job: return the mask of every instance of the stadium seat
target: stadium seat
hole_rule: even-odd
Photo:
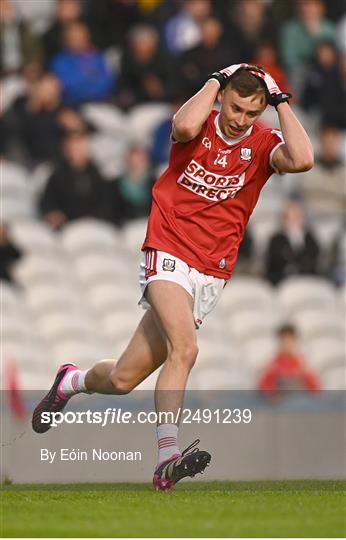
[[[323,250],[329,251],[331,247],[336,240],[341,234],[343,230],[343,216],[335,216],[325,217],[317,216],[311,220],[312,229],[318,243]]]
[[[7,339],[2,342],[1,353],[1,362],[5,362],[12,359],[15,361],[19,372],[19,377],[22,370],[35,373],[38,367],[42,365],[46,365],[49,360],[49,351],[43,342],[36,339],[26,340],[17,340]]]
[[[221,340],[216,342],[198,336],[198,340],[199,354],[196,362],[196,366],[207,366],[211,368],[224,367],[230,366],[235,360],[235,347],[231,347],[231,341]]]
[[[140,312],[140,310],[137,306],[140,296],[140,292],[135,287],[131,288],[126,287],[121,281],[117,281],[113,278],[112,280],[102,281],[101,280],[88,290],[88,296],[89,304],[98,314],[117,313],[120,319],[122,311]]]
[[[243,352],[243,356],[244,366],[257,376],[271,361],[275,353],[276,347],[276,340],[272,337],[265,337],[261,338],[250,339],[245,343],[244,343],[242,348]]]
[[[87,369],[91,367],[101,360],[114,357],[110,346],[108,348],[106,343],[100,343],[85,339],[85,340],[74,338],[59,341],[51,350],[51,358],[50,360],[56,369],[61,363],[66,363],[67,360],[76,364],[81,369]]]
[[[28,173],[27,169],[16,163],[1,159],[0,161],[1,177],[1,196],[5,198],[7,195],[14,196],[19,196],[23,194],[26,196],[30,191],[30,187],[27,181]]]
[[[17,310],[16,312],[12,312],[3,311],[1,319],[1,340],[7,340],[11,339],[14,341],[16,340],[21,341],[30,338],[33,332],[33,326],[32,321],[28,315],[24,310]]]
[[[36,216],[36,211],[35,206],[31,198],[23,194],[19,196],[15,195],[10,195],[2,196],[1,202],[2,206],[1,218],[4,223],[10,224],[17,220],[27,220],[31,219]]]
[[[124,280],[128,271],[128,267],[126,259],[122,256],[114,251],[114,250],[108,252],[91,254],[91,252],[77,258],[74,265],[77,277],[84,283],[89,286],[93,284],[105,281],[111,282],[116,281],[121,284],[124,276]]]
[[[60,312],[47,313],[37,318],[37,324],[40,331],[40,335],[53,344],[71,339],[77,339],[89,341],[98,337],[97,330],[97,326],[91,318],[81,312],[78,313],[68,312],[64,310]]]
[[[239,312],[232,313],[224,324],[227,325],[227,330],[234,339],[241,343],[246,341],[251,334],[251,338],[255,338],[263,336],[271,336],[278,324],[278,318],[274,316],[272,311],[268,310],[259,311],[253,310],[243,310]]]
[[[131,222],[125,226],[124,231],[124,241],[126,248],[130,254],[134,257],[138,259],[138,265],[140,260],[140,251],[145,237],[147,226],[147,219],[139,219]]]
[[[172,116],[172,107],[165,103],[155,103],[153,104],[143,104],[135,106],[130,112],[128,118],[129,137],[132,142],[143,144],[148,147],[150,147],[154,130],[162,121]]]
[[[83,106],[81,110],[83,117],[89,122],[99,131],[114,137],[120,135],[126,138],[127,120],[127,116],[118,108],[112,105],[103,103],[90,103]]]
[[[336,366],[345,365],[346,358],[345,357],[345,337],[338,339],[334,337],[318,337],[306,345],[305,350],[305,355],[311,366],[315,369],[322,373],[329,367]]]
[[[79,256],[80,254],[109,252],[116,253],[121,250],[124,242],[120,233],[111,224],[94,219],[86,219],[77,220],[65,226],[61,234],[61,241],[63,246],[67,253],[73,257]]]
[[[320,337],[326,337],[328,336],[342,339],[344,335],[345,331],[344,323],[333,310],[310,309],[306,310],[301,310],[293,316],[292,320],[297,326],[302,338],[305,340],[309,340]]]
[[[272,287],[265,281],[261,279],[253,277],[237,276],[230,280],[224,290],[218,306],[224,315],[229,315],[232,313],[238,314],[241,310],[255,310],[266,311],[272,309],[275,304],[275,298]]]
[[[25,256],[15,264],[11,273],[18,284],[24,287],[35,285],[33,284],[52,283],[59,284],[68,282],[71,275],[71,270],[66,260],[65,260],[60,257],[52,257],[48,258],[42,253],[41,255],[35,254],[30,254]]]
[[[52,231],[50,227],[39,221],[32,220],[30,221],[16,221],[12,223],[9,230],[10,236],[18,247],[24,251],[40,254],[44,253],[48,256],[50,252],[57,253],[59,250],[59,244],[57,235]]]
[[[262,219],[262,217],[250,219],[249,224],[250,229],[253,237],[255,254],[258,258],[262,258],[267,250],[269,242],[271,238],[278,230],[279,225],[279,221],[277,217],[272,215],[264,215]]]
[[[190,390],[195,389],[200,391],[235,390],[247,390],[252,388],[252,382],[250,377],[246,377],[243,372],[228,369],[216,368],[206,368],[196,371],[196,374],[191,373],[191,381],[188,386]]]
[[[119,308],[108,312],[105,316],[103,316],[100,322],[100,327],[102,332],[112,343],[116,343],[126,341],[128,342],[132,336],[139,322],[143,316],[144,312],[137,308],[130,311],[125,311]]]
[[[277,291],[278,298],[281,305],[287,315],[292,315],[302,309],[326,309],[330,310],[335,308],[336,300],[334,287],[326,280],[319,277],[307,276],[301,277],[293,277],[286,280],[279,285]]]
[[[53,283],[39,283],[26,289],[25,296],[26,304],[36,316],[43,316],[53,312],[60,312],[65,310],[67,313],[72,309],[76,310],[78,307],[80,310],[84,302],[83,293],[75,286],[56,287]]]
[[[114,137],[114,135],[99,133],[93,133],[90,138],[91,157],[98,167],[103,176],[107,179],[112,180],[122,174],[126,165],[126,157],[128,145],[126,138],[122,137]]]
[[[341,390],[346,391],[346,371],[345,366],[337,366],[329,369],[324,373],[322,381],[323,389],[326,390],[333,391],[337,390]]]
[[[20,293],[15,286],[4,280],[0,280],[0,286],[1,308],[6,312],[15,310],[20,307],[21,299]]]

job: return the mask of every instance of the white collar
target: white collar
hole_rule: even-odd
[[[225,135],[221,130],[219,123],[219,119],[220,113],[215,117],[215,122],[216,132],[219,137],[225,142],[229,145],[234,145],[236,144],[250,135],[253,129],[253,126],[250,126],[250,127],[242,136],[238,137],[233,137],[231,138]]]

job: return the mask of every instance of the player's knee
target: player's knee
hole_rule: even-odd
[[[110,381],[112,385],[114,388],[114,393],[116,394],[120,394],[122,395],[127,394],[133,390],[134,386],[131,382],[125,379],[118,374],[116,370],[115,370],[110,373]]]
[[[173,347],[170,357],[173,362],[182,364],[190,370],[194,366],[198,353],[198,348],[197,343],[186,343]]]

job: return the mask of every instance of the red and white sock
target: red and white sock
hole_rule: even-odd
[[[82,392],[88,393],[85,384],[85,378],[87,371],[83,371],[78,369],[74,370],[70,370],[66,375],[60,385],[60,389],[65,395],[69,397]]]
[[[158,464],[171,458],[175,454],[180,454],[177,440],[178,430],[178,426],[174,424],[162,424],[157,427],[158,451]]]

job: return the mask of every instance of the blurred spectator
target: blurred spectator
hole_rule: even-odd
[[[298,81],[306,64],[313,56],[316,44],[322,40],[334,40],[334,27],[332,23],[325,18],[325,7],[322,0],[297,0],[296,5],[297,14],[296,18],[284,24],[281,34],[281,55],[285,66],[289,72],[289,75],[294,77]]]
[[[273,77],[282,91],[290,92],[291,91],[289,82],[285,72],[279,63],[277,50],[272,42],[264,41],[260,44],[259,44],[256,50],[254,59],[252,63],[260,66]]]
[[[248,227],[245,231],[243,239],[239,247],[237,263],[235,269],[234,274],[252,274],[253,270],[253,265],[254,245],[252,233],[250,228]]]
[[[172,118],[173,116],[179,109],[184,103],[187,100],[182,97],[174,100],[172,113],[164,120],[158,125],[153,134],[153,140],[151,150],[151,160],[154,166],[159,166],[164,165],[168,163],[171,144]]]
[[[63,106],[61,100],[61,84],[54,74],[45,73],[39,81],[28,88],[28,94],[17,99],[10,110],[6,114],[4,120],[8,132],[8,136],[21,146],[20,150],[25,155],[24,159],[29,165],[34,165],[42,161],[51,161],[55,159],[65,133],[71,131],[85,131],[87,127],[84,121],[78,113]]]
[[[180,54],[196,46],[201,40],[201,23],[212,14],[212,7],[211,0],[185,0],[181,5],[181,9],[176,15],[169,19],[164,28],[164,32],[165,42],[169,51],[175,54]]]
[[[27,68],[31,65],[40,64],[42,60],[42,51],[39,40],[31,31],[27,24],[23,21],[19,21],[17,16],[15,6],[11,0],[0,0],[0,74],[2,77],[6,75],[12,75],[20,72],[23,68]]]
[[[332,248],[332,254],[329,271],[329,277],[334,281],[336,285],[341,286],[346,285],[346,231],[345,226],[336,239]]]
[[[65,49],[52,58],[51,69],[61,81],[63,89],[63,99],[66,104],[74,105],[90,101],[103,101],[109,97],[115,85],[115,77],[109,70],[102,54],[92,45],[88,28],[83,22],[73,22],[68,25],[64,32],[64,41]]]
[[[345,166],[341,158],[342,134],[340,130],[333,126],[326,125],[321,127],[320,132],[320,151],[315,161],[315,165],[312,170],[301,176],[300,182],[301,194],[310,217],[315,218],[332,217],[330,218],[346,216]]]
[[[159,38],[157,30],[153,27],[144,25],[140,25],[133,28],[129,35],[129,46],[125,51],[122,59],[121,76],[121,89],[118,95],[118,102],[120,106],[126,108],[142,102],[168,101],[173,97],[179,78],[175,59],[167,52],[159,47]]]
[[[221,69],[228,65],[229,61],[229,51],[223,38],[224,29],[221,21],[213,17],[207,17],[201,24],[201,43],[186,52],[182,55],[182,67],[181,67],[186,84],[186,91],[190,96],[199,90],[206,80],[208,74]]]
[[[302,208],[298,202],[290,201],[284,212],[282,230],[271,237],[266,257],[266,277],[272,284],[276,285],[282,280],[288,277],[299,274],[314,274],[318,273],[319,254],[319,247],[313,235],[305,225],[305,221]]]
[[[65,139],[63,149],[63,159],[58,163],[48,181],[40,201],[40,210],[46,221],[54,228],[58,228],[68,221],[89,216],[105,220],[110,219],[112,214],[111,203],[109,196],[108,186],[92,162],[90,154],[90,142],[88,136],[82,133],[71,134]]]
[[[322,122],[332,124],[342,129],[346,129],[346,107],[342,105],[346,104],[346,82],[344,74],[342,72],[342,67],[336,47],[333,42],[323,41],[317,45],[315,58],[310,69],[306,75],[301,100],[301,104],[305,110],[309,111],[311,110],[319,112]]]
[[[86,14],[88,25],[92,32],[93,38],[97,46],[103,50],[113,46],[124,48],[126,42],[126,38],[128,33],[134,25],[143,21],[143,17],[137,0],[96,0],[89,0],[86,7]]]
[[[150,162],[150,158],[148,152],[145,148],[138,146],[133,146],[128,150],[126,171],[114,182],[114,192],[113,196],[115,203],[114,221],[118,225],[122,225],[128,221],[134,219],[148,216],[151,205],[151,190],[155,181],[155,177]]]
[[[227,25],[225,33],[228,40],[229,48],[229,64],[241,62],[251,62],[255,55],[257,46],[265,40],[274,43],[276,42],[276,31],[275,26],[272,21],[266,3],[260,0],[239,0],[236,4],[230,1],[230,24]]]
[[[52,26],[49,29],[43,36],[43,42],[46,62],[49,63],[54,56],[61,51],[64,45],[63,38],[65,29],[67,25],[80,19],[82,12],[79,0],[56,0],[56,10],[55,19]]]
[[[318,378],[308,367],[299,350],[298,334],[296,329],[293,325],[287,324],[280,327],[277,333],[278,341],[277,351],[275,356],[270,363],[261,376],[258,385],[260,390],[269,394],[272,398],[282,397],[282,393],[288,390],[306,390],[315,391],[320,389],[320,383]]]
[[[11,267],[21,256],[21,252],[11,241],[9,237],[7,228],[4,223],[0,223],[0,279],[8,281],[11,281]]]

